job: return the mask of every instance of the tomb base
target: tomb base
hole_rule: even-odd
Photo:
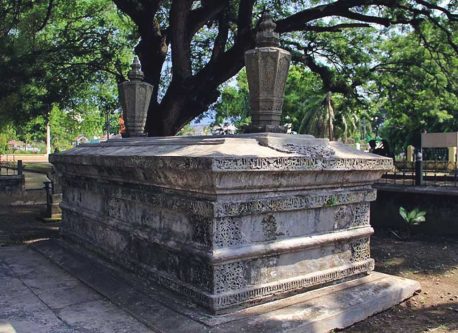
[[[168,289],[215,314],[230,313],[240,309],[276,300],[307,291],[363,277],[371,273],[375,264],[370,257],[370,237],[373,231],[369,223],[369,204],[377,197],[371,185],[393,166],[391,159],[360,152],[342,144],[305,135],[259,133],[235,136],[213,137],[130,138],[92,145],[82,145],[63,153],[52,155],[50,159],[61,178],[63,197],[61,205],[63,217],[61,229],[62,237],[91,251],[150,282]]]
[[[146,281],[115,267],[77,246],[61,240],[49,240],[33,243],[32,247],[71,274],[113,302],[155,332],[173,333],[236,332],[258,332],[319,333],[344,328],[395,305],[410,297],[421,288],[417,281],[375,272],[370,275],[282,299],[220,315],[212,315],[198,307],[192,306],[188,300],[176,296],[163,288],[147,284]]]

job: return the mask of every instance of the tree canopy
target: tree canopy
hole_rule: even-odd
[[[218,117],[237,116],[235,109],[247,113],[247,91],[239,78],[239,87],[222,85],[244,68],[244,51],[253,48],[257,22],[262,11],[269,10],[276,22],[282,46],[292,53],[294,63],[287,88],[284,113],[299,132],[326,132],[335,138],[352,137],[362,127],[358,120],[364,119],[395,138],[404,130],[419,131],[436,122],[436,128],[456,128],[452,117],[454,113],[457,40],[456,28],[457,20],[457,3],[432,0],[215,0],[86,0],[69,2],[62,0],[28,0],[16,1],[0,0],[0,71],[5,79],[0,82],[0,120],[26,121],[37,115],[48,115],[55,105],[62,110],[96,108],[102,111],[115,108],[117,104],[116,83],[123,80],[135,45],[135,53],[139,55],[146,80],[155,87],[148,115],[147,130],[150,135],[174,135],[189,122],[211,108],[216,108]],[[415,116],[396,116],[401,104],[403,112],[410,110]],[[221,102],[231,100],[231,111],[222,107]],[[374,124],[374,111],[384,120],[379,124]],[[420,99],[412,91],[425,91]]]
[[[407,144],[420,146],[420,134],[424,132],[441,132],[458,131],[458,58],[456,52],[447,41],[447,36],[428,23],[422,27],[422,34],[409,34],[401,36],[394,36],[381,45],[382,56],[379,63],[374,69],[374,80],[370,89],[376,92],[376,102],[378,114],[385,119],[381,130],[382,134],[396,144],[398,149]]]
[[[189,121],[203,113],[219,96],[218,86],[237,74],[244,64],[244,52],[253,47],[257,20],[261,12],[267,7],[277,22],[277,31],[281,33],[283,46],[292,51],[294,61],[306,64],[312,71],[317,72],[330,90],[346,90],[349,86],[336,79],[328,67],[319,63],[321,58],[332,58],[332,47],[319,35],[375,26],[409,25],[415,28],[425,21],[430,21],[447,35],[450,43],[457,50],[448,22],[457,20],[454,3],[441,7],[437,1],[412,0],[408,1],[382,0],[293,1],[239,0],[206,1],[178,0],[163,1],[156,0],[114,0],[119,9],[132,19],[141,38],[135,50],[142,62],[146,80],[156,87],[148,115],[147,128],[150,135],[173,135]],[[171,64],[169,72],[162,70],[170,58]],[[340,45],[350,50],[354,46]],[[353,55],[359,54],[355,47]],[[353,56],[349,51],[347,57]]]
[[[101,112],[115,109],[117,104],[116,82],[123,80],[131,55],[131,50],[137,37],[132,34],[132,28],[127,18],[119,14],[113,3],[107,0],[85,0],[81,1],[41,0],[10,1],[2,0],[0,4],[0,72],[2,76],[0,83],[0,126],[13,123],[21,127],[39,116],[47,118],[54,106],[83,114],[89,109],[97,109]]]
[[[453,44],[448,42],[449,35],[429,21],[425,21],[415,29],[401,29],[394,27],[383,29],[364,29],[358,28],[337,33],[323,33],[315,37],[313,47],[320,59],[311,63],[304,62],[291,68],[287,83],[284,106],[284,116],[292,123],[294,131],[346,141],[350,138],[357,141],[368,135],[376,136],[381,135],[392,143],[399,152],[408,144],[419,145],[420,133],[427,131],[458,131],[457,105],[458,91],[456,84],[458,69],[457,54]],[[237,78],[236,83],[222,88],[222,95],[215,108],[219,117],[226,115],[220,110],[226,110],[246,99],[246,78],[242,72]],[[232,112],[231,117],[242,123],[245,115],[249,113],[248,106],[238,117]],[[449,25],[450,29],[456,37],[456,25]]]

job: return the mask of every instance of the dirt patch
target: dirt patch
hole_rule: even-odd
[[[0,206],[0,246],[20,243],[36,239],[55,237],[58,237],[59,233],[59,222],[51,222],[47,223],[40,218],[45,215],[44,214],[46,206],[41,205],[36,205],[32,206]]]
[[[422,291],[410,299],[391,309],[371,317],[364,321],[342,331],[346,333],[366,332],[381,332],[385,333],[392,332],[458,332],[458,241],[443,239],[430,239],[417,237],[408,241],[395,240],[388,235],[381,234],[372,237],[372,256],[376,261],[376,270],[382,272],[416,280],[421,283]]]

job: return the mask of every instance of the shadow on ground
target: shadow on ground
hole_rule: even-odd
[[[402,241],[394,239],[387,234],[377,234],[372,241],[372,255],[376,262],[376,270],[382,272],[416,280],[421,283],[422,291],[414,297],[391,309],[371,317],[343,331],[347,333],[372,332],[388,333],[393,332],[458,332],[458,241],[453,239],[434,238],[419,234],[408,241]]]
[[[371,253],[376,261],[376,270],[384,273],[396,275],[403,275],[411,273],[416,274],[420,273],[431,275],[438,275],[443,274],[454,268],[458,265],[458,240],[444,238],[442,237],[429,237],[422,235],[413,236],[409,241],[403,241],[395,239],[387,234],[381,234],[373,237],[371,241]]]
[[[0,246],[21,243],[37,239],[58,237],[59,233],[59,222],[44,222],[41,218],[45,212],[46,206],[42,205],[35,205],[33,206],[0,206]]]

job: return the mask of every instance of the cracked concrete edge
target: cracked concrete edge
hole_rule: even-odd
[[[38,333],[91,332],[127,332],[151,332],[145,325],[106,299],[91,288],[87,287],[76,278],[70,275],[40,254],[24,246],[12,246],[3,248],[0,254],[0,279],[6,283],[0,291],[4,297],[0,297],[0,332],[34,332]],[[74,291],[83,291],[83,301],[71,302],[60,308],[52,305],[63,301],[68,301],[75,297]],[[59,287],[62,283],[66,287]]]

